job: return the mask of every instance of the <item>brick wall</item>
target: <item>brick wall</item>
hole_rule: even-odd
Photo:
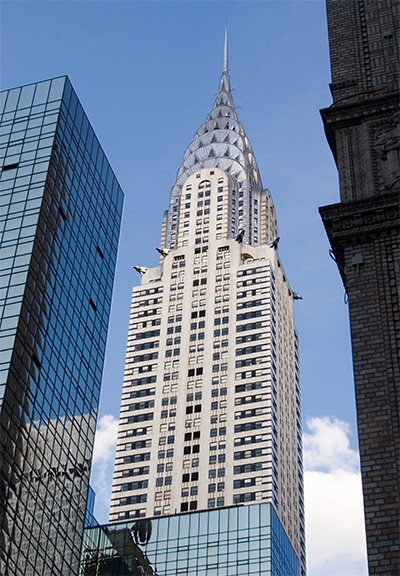
[[[399,0],[327,0],[328,23],[331,55],[333,105],[321,111],[328,140],[338,166],[341,203],[321,208],[320,212],[348,295],[352,343],[359,440],[363,486],[369,569],[371,575],[393,576],[400,573],[400,528],[399,524],[400,448],[399,425],[400,403],[400,318],[399,305],[400,283],[400,252],[399,229],[400,184],[399,33]]]

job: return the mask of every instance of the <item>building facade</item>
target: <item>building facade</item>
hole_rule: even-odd
[[[229,574],[244,576],[296,576],[300,573],[298,559],[272,505],[267,503],[257,503],[249,506],[233,506],[128,522],[92,528],[85,530],[81,570],[81,576],[126,575],[137,576],[152,575],[167,576],[187,575],[194,576],[225,576]]]
[[[91,459],[105,348],[123,199],[123,194],[68,78],[62,77],[0,93],[1,131],[1,333],[0,432],[0,573],[6,575],[78,574]]]
[[[170,204],[163,220],[159,266],[155,268],[134,267],[142,274],[141,283],[133,291],[110,515],[110,523],[239,505],[271,504],[304,570],[305,558],[301,416],[298,341],[293,318],[293,300],[297,297],[290,288],[279,257],[276,215],[269,190],[264,189],[251,146],[236,113],[231,93],[225,40],[223,71],[214,106],[187,149],[170,196]]]
[[[326,133],[338,168],[340,185],[340,204],[322,207],[320,211],[348,297],[352,346],[369,569],[371,575],[392,575],[400,572],[400,526],[399,522],[400,500],[400,425],[400,313],[399,309],[400,279],[399,211],[400,201],[400,56],[399,19],[400,5],[398,0],[379,1],[365,0],[327,0],[331,60],[333,105],[321,111]]]

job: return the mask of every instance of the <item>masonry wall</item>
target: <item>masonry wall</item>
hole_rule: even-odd
[[[399,409],[400,380],[399,357],[400,322],[399,317],[400,266],[399,235],[400,176],[399,159],[400,125],[399,96],[399,1],[327,0],[327,6],[331,56],[333,105],[321,111],[328,140],[335,158],[339,173],[341,203],[323,207],[320,211],[348,296],[352,343],[355,386],[369,566],[370,574],[397,575],[400,565],[399,543],[400,535],[398,513],[400,508],[399,493],[400,478]]]

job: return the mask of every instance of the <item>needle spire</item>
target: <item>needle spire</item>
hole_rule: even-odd
[[[220,82],[219,91],[223,89],[230,93],[230,81],[228,69],[228,42],[227,23],[225,29],[224,47],[223,62],[223,67],[222,74]]]
[[[223,65],[223,72],[228,72],[228,42],[227,29],[227,25],[226,23],[225,30],[224,50]]]

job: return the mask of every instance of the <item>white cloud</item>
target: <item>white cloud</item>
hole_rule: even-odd
[[[105,415],[99,420],[96,432],[93,453],[93,464],[96,464],[102,461],[105,462],[109,461],[111,458],[114,459],[115,448],[117,439],[118,425],[118,420],[115,419],[113,415]]]
[[[305,480],[306,525],[308,576],[367,576],[366,552],[361,481],[359,469],[358,453],[350,448],[349,436],[350,428],[348,424],[335,418],[325,417],[308,419],[307,424],[309,432],[304,434]]]
[[[311,418],[307,420],[307,427],[310,432],[303,434],[305,466],[305,470],[322,470],[327,471],[339,469],[344,470],[358,471],[359,467],[359,462],[358,453],[350,448],[350,443],[349,439],[350,431],[350,427],[347,423],[331,417],[323,417],[321,418]]]
[[[112,481],[114,462],[118,428],[118,421],[111,415],[104,415],[98,422],[95,439],[92,465],[91,484],[96,494],[95,505],[95,517],[101,523],[106,523],[108,520],[108,510],[111,497]]]

